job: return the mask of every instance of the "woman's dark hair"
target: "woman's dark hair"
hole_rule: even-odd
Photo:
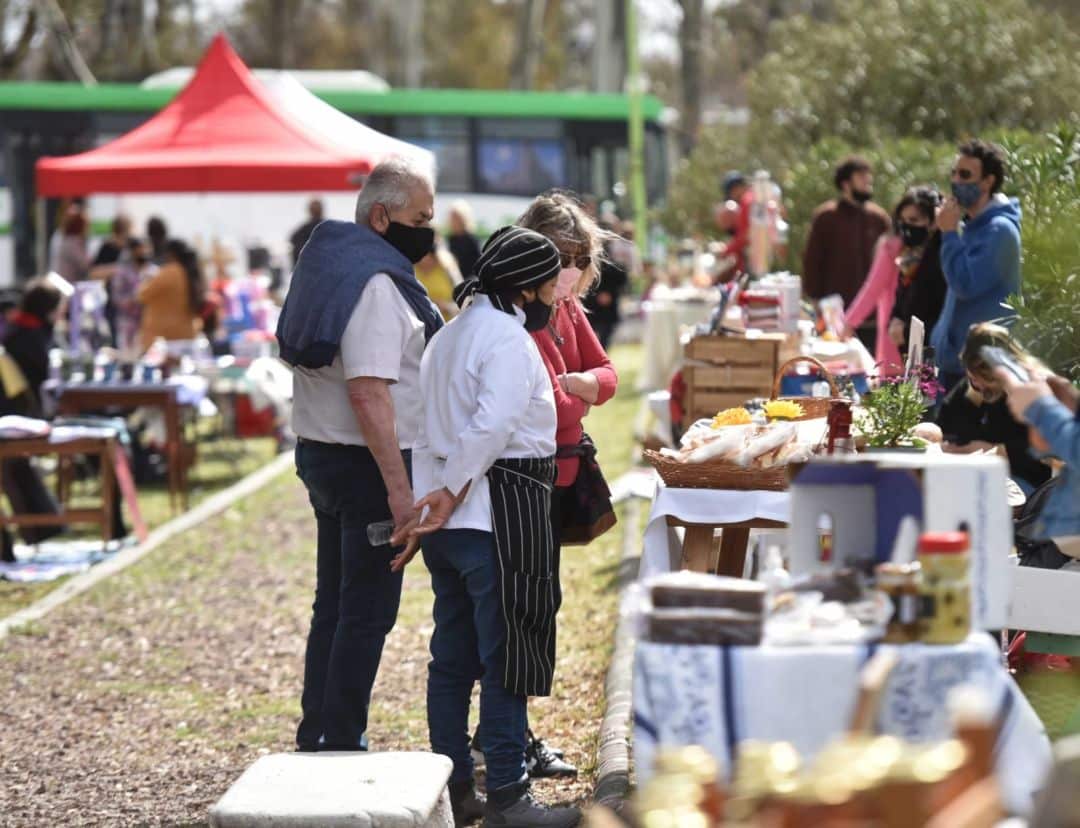
[[[837,190],[841,190],[843,183],[851,179],[854,174],[861,172],[872,172],[872,166],[866,159],[860,156],[849,156],[841,161],[837,166],[834,173],[834,184]]]
[[[60,291],[44,277],[38,277],[28,282],[20,301],[19,306],[22,311],[44,321],[59,307],[62,299]]]
[[[900,218],[902,211],[909,206],[915,206],[932,224],[935,219],[937,207],[942,203],[942,197],[940,193],[935,187],[926,185],[912,186],[905,192],[893,211],[893,226],[895,232],[899,232]]]
[[[191,312],[195,315],[199,315],[205,298],[205,286],[196,251],[189,247],[184,241],[177,239],[167,241],[166,248],[167,254],[177,261],[184,270],[188,283],[188,293]]]
[[[991,194],[996,193],[1003,184],[1006,170],[1004,149],[995,144],[977,139],[972,139],[959,145],[958,154],[977,159],[981,162],[983,176],[994,175],[994,183],[991,189]]]
[[[165,245],[168,232],[165,222],[156,215],[147,220],[146,233],[152,247],[156,255],[160,255]]]

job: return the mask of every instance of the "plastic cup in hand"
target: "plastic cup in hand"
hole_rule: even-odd
[[[367,529],[367,534],[369,542],[372,546],[384,546],[389,545],[393,532],[394,524],[393,520],[388,520],[368,524]]]

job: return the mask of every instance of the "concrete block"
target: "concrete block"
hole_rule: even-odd
[[[253,763],[210,810],[210,824],[216,828],[297,828],[308,826],[348,826],[352,828],[453,828],[453,821],[447,786],[453,763],[446,757],[424,752],[375,753],[293,753],[268,755]]]

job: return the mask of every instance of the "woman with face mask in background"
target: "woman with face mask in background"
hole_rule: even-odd
[[[890,336],[889,324],[892,316],[899,283],[911,283],[924,258],[934,226],[935,210],[941,198],[935,190],[929,187],[914,187],[907,191],[893,211],[893,232],[881,237],[867,278],[859,292],[845,312],[846,333],[848,337],[854,336],[857,328],[876,310],[876,338],[875,359],[881,377],[898,376],[902,371],[903,360],[896,340]]]
[[[969,453],[1003,446],[1009,462],[1011,476],[1027,495],[1050,478],[1050,468],[1031,453],[1029,428],[1010,414],[1003,385],[979,351],[984,345],[1000,348],[1029,370],[1039,367],[1037,362],[1015,342],[1005,328],[991,323],[972,326],[961,354],[966,377],[946,395],[936,421],[944,436],[943,450],[950,453]]]

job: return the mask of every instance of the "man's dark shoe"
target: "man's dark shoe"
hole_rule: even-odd
[[[581,812],[576,807],[550,807],[537,802],[533,798],[527,784],[517,784],[489,794],[488,800],[485,810],[485,828],[572,828],[578,824],[581,818]]]
[[[530,730],[529,738],[525,753],[526,764],[529,776],[532,779],[573,778],[578,774],[577,768],[567,762],[554,751],[548,748],[542,740],[536,738]]]
[[[486,801],[483,796],[477,793],[475,781],[471,779],[459,782],[451,782],[448,787],[451,805],[456,828],[472,824],[478,821],[484,816]]]

